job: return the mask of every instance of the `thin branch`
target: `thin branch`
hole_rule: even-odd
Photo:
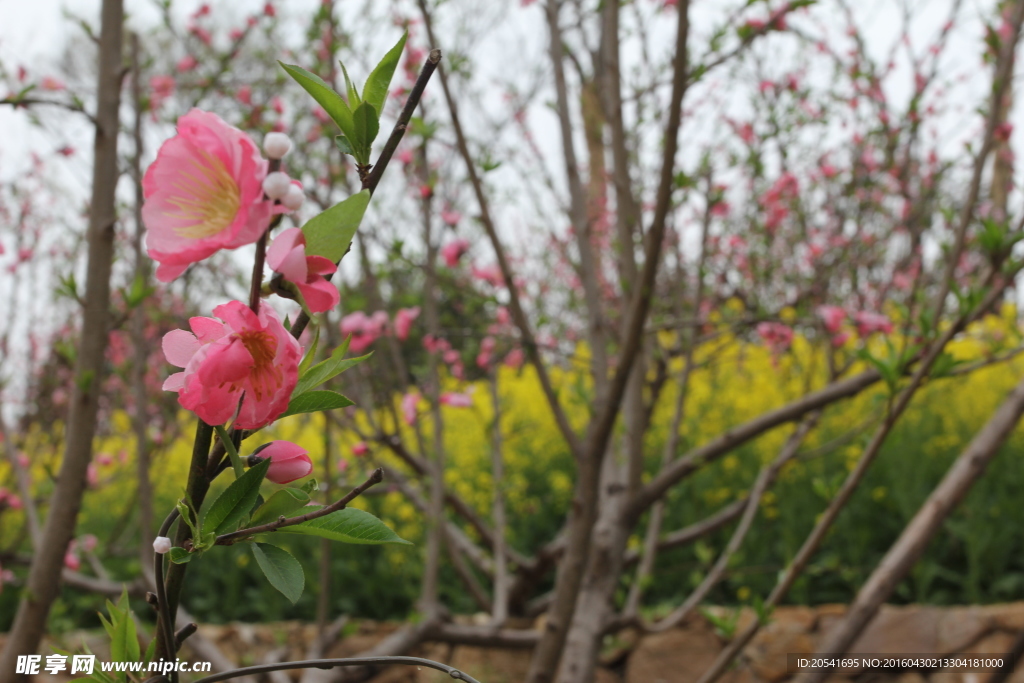
[[[438,73],[451,119],[458,149],[463,159],[480,211],[480,219],[491,243],[509,295],[509,306],[513,319],[522,337],[523,346],[531,363],[535,369],[541,386],[560,432],[574,454],[581,453],[579,440],[560,403],[544,362],[540,355],[540,350],[522,305],[509,260],[490,213],[489,204],[463,129],[454,98],[449,85],[445,69],[441,68]],[[430,42],[436,44],[433,28],[432,16],[425,0],[419,0],[419,5]]]
[[[314,668],[326,670],[339,667],[404,665],[425,667],[446,673],[454,679],[474,683],[480,683],[475,678],[453,667],[427,659],[402,656],[368,657],[306,660],[274,664],[267,664],[242,668],[233,671],[200,678],[193,683],[214,683],[244,676],[268,673],[276,671]],[[147,683],[159,681],[161,677],[155,677],[147,680]]]
[[[216,538],[216,545],[230,545],[242,539],[259,534],[272,532],[282,528],[299,524],[320,518],[343,509],[353,500],[365,491],[383,480],[384,469],[377,467],[363,484],[359,485],[341,499],[330,505],[315,511],[287,519],[283,515],[275,521],[253,527],[242,529],[221,535]]]
[[[362,181],[362,188],[373,194],[395,150],[403,137],[413,113],[418,105],[427,84],[433,73],[437,68],[441,58],[441,51],[433,48],[424,64],[415,84],[391,133],[386,144],[371,171]],[[298,339],[310,322],[309,316],[303,311],[297,317],[291,328],[291,333],[294,338]]]

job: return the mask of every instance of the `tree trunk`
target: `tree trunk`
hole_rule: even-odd
[[[25,592],[0,661],[0,683],[13,683],[28,680],[24,674],[15,674],[18,655],[37,654],[50,609],[57,596],[65,551],[74,534],[76,522],[86,484],[86,472],[91,459],[109,323],[110,277],[114,249],[115,193],[118,177],[117,149],[122,61],[122,0],[104,0],[102,7],[91,207],[88,231],[88,259],[84,315],[66,436],[64,456],[40,544],[34,555]]]

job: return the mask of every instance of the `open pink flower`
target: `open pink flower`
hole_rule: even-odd
[[[241,302],[232,301],[214,309],[213,314],[219,318],[194,317],[189,321],[192,331],[174,330],[163,337],[163,351],[169,363],[184,368],[183,372],[172,374],[163,384],[163,389],[179,393],[179,404],[195,413],[208,424],[219,425],[231,419],[239,405],[236,426],[246,429],[257,429],[271,422],[285,411],[298,378],[298,365],[302,351],[298,342],[286,331],[273,310],[267,305],[261,306],[257,315]]]
[[[881,332],[885,334],[890,334],[893,330],[893,324],[886,315],[865,311],[853,313],[853,317],[857,325],[858,333],[862,338],[876,332]]]
[[[401,309],[395,314],[394,323],[395,335],[399,340],[404,341],[408,338],[413,323],[420,313],[420,307],[414,307]]]
[[[457,239],[443,246],[440,251],[445,263],[448,268],[454,268],[459,262],[470,246],[468,240],[462,239]]]
[[[415,423],[417,416],[417,406],[419,399],[419,394],[415,392],[405,393],[402,399],[401,404],[403,419],[406,424],[411,426]]]
[[[266,474],[266,479],[278,484],[286,484],[309,475],[314,468],[306,450],[292,442],[280,440],[267,443],[255,450],[250,460],[251,465],[261,460],[270,459],[271,463]]]
[[[191,264],[205,259],[220,249],[232,249],[255,242],[267,227],[272,211],[272,204],[264,200],[262,185],[268,166],[254,142],[243,132],[230,126],[215,114],[194,109],[178,120],[178,134],[163,144],[143,180],[145,202],[141,214],[147,229],[147,247],[149,255],[160,263],[156,273],[157,279],[164,282],[172,281]]]
[[[500,287],[504,285],[504,280],[503,275],[499,267],[495,262],[486,266],[480,267],[474,264],[471,269],[472,276],[477,279],[488,283],[495,287]]]
[[[350,349],[353,353],[359,353],[368,347],[379,337],[383,335],[386,330],[388,322],[387,312],[377,311],[371,316],[367,316],[363,311],[357,311],[344,317],[338,326],[343,337],[351,336]]]
[[[788,349],[792,342],[793,338],[793,330],[785,324],[774,322],[760,322],[756,329],[758,334],[769,347],[775,355]]]
[[[442,404],[458,408],[464,408],[471,407],[473,404],[472,397],[466,393],[450,392],[446,392],[440,396],[439,400]]]
[[[307,256],[305,252],[305,238],[300,228],[289,228],[276,237],[267,250],[266,257],[267,264],[287,280],[294,283],[298,288],[310,310],[316,314],[333,308],[341,301],[338,289],[322,276],[336,272],[336,265],[325,257],[313,255]]]
[[[834,334],[839,331],[843,322],[846,318],[846,313],[843,308],[836,306],[825,305],[818,308],[817,312],[819,316],[823,321],[826,329],[829,333]]]

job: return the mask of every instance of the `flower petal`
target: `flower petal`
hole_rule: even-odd
[[[187,366],[194,354],[201,348],[201,344],[194,334],[184,330],[177,329],[169,332],[163,337],[162,347],[165,357],[170,364],[183,368]]]

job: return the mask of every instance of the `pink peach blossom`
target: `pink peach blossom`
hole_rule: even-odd
[[[818,308],[817,311],[818,316],[823,320],[826,329],[829,333],[834,334],[838,332],[843,322],[846,318],[846,312],[843,308],[836,306],[826,305]]]
[[[446,392],[440,396],[439,400],[442,404],[458,408],[467,408],[473,406],[472,397],[466,393],[452,392]]]
[[[339,325],[340,331],[343,337],[347,337],[351,336],[350,345],[350,350],[355,353],[359,353],[368,347],[376,340],[376,336],[370,332],[370,319],[363,311],[357,311],[342,318]]]
[[[280,440],[270,442],[256,449],[250,459],[250,465],[263,460],[270,459],[271,463],[266,474],[266,479],[278,484],[286,484],[309,475],[314,468],[305,448],[288,441]]]
[[[176,65],[177,71],[181,73],[187,72],[193,70],[198,64],[196,58],[190,55],[187,55],[179,60]]]
[[[446,225],[453,226],[457,225],[461,219],[462,215],[458,212],[450,209],[441,210],[441,216],[442,220]]]
[[[369,447],[364,441],[360,441],[353,445],[351,449],[352,454],[356,456],[365,456],[369,451]]]
[[[273,205],[263,199],[262,185],[268,166],[254,142],[243,132],[230,126],[215,114],[194,109],[178,120],[178,134],[163,144],[154,163],[148,169],[143,180],[145,203],[142,210],[143,220],[147,228],[147,247],[149,255],[160,263],[156,273],[157,279],[164,282],[172,281],[191,264],[202,260],[221,249],[232,249],[255,242],[268,226]]]
[[[457,239],[447,244],[441,248],[440,252],[448,268],[454,268],[459,262],[468,249],[470,245],[469,241],[464,239]]]
[[[402,414],[404,422],[410,426],[415,423],[417,416],[417,406],[419,399],[419,394],[415,392],[409,392],[403,395],[401,403]]]
[[[886,315],[865,311],[861,311],[853,314],[853,318],[856,323],[859,336],[864,337],[876,332],[881,332],[885,334],[890,334],[893,330],[893,324]]]
[[[506,356],[504,360],[505,365],[513,369],[518,369],[524,364],[524,353],[522,349],[517,348],[510,351]]]
[[[472,276],[477,279],[488,283],[495,287],[499,287],[503,285],[504,281],[502,273],[497,264],[491,264],[483,267],[479,267],[474,264],[471,270]]]
[[[257,429],[270,423],[285,411],[298,378],[298,365],[302,352],[300,345],[284,328],[273,309],[266,305],[261,306],[257,315],[241,302],[233,301],[214,308],[213,313],[218,318],[194,317],[189,321],[192,331],[174,330],[163,337],[163,351],[169,363],[184,368],[183,372],[173,374],[164,382],[163,389],[179,392],[179,403],[209,424],[217,425],[225,423],[238,411],[236,426],[246,429]]]
[[[322,276],[336,272],[336,265],[324,256],[306,255],[304,236],[300,228],[289,228],[275,238],[266,252],[266,262],[276,272],[280,273],[288,281],[296,285],[310,310],[316,314],[334,308],[340,301],[339,290]]]
[[[793,336],[793,332],[791,328],[784,324],[776,322],[763,322],[758,324],[757,329],[758,334],[774,353],[779,353],[788,349],[792,342]]]
[[[43,90],[52,91],[61,91],[67,88],[65,84],[62,80],[52,76],[46,76],[41,81],[40,86]]]
[[[408,337],[413,323],[420,313],[420,307],[414,307],[399,309],[395,316],[394,321],[395,336],[400,340],[405,341]]]

